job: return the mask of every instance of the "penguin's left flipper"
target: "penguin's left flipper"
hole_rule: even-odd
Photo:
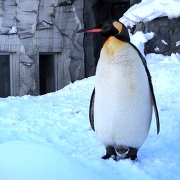
[[[147,73],[149,85],[150,86],[150,90],[152,99],[152,102],[154,109],[156,119],[157,131],[157,135],[160,131],[160,126],[159,115],[158,111],[155,97],[154,93],[153,84],[152,86],[151,76],[149,70],[147,66],[146,60],[136,46],[130,42],[129,44],[130,44],[136,49],[138,53],[141,58],[143,64],[145,68],[146,73]]]
[[[89,113],[89,118],[91,127],[95,132],[94,123],[94,105],[95,91],[95,87],[92,93],[90,102]]]
[[[103,156],[102,159],[108,159],[112,157],[113,157],[114,160],[117,161],[117,154],[114,148],[115,147],[110,146],[107,146],[106,149],[106,155]]]

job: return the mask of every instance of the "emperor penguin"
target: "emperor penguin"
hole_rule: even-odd
[[[79,30],[78,33],[84,32],[89,33],[99,33],[104,36],[106,40],[101,50],[96,70],[95,79],[95,87],[92,94],[90,103],[89,114],[91,127],[92,127],[101,143],[106,147],[106,154],[101,158],[108,159],[112,156],[115,161],[118,157],[118,153],[124,154],[123,159],[137,160],[137,153],[139,149],[145,141],[148,135],[151,123],[153,106],[155,114],[157,127],[157,134],[159,133],[160,127],[159,116],[150,73],[145,59],[136,46],[131,43],[128,31],[124,24],[115,20],[109,20],[95,27]]]

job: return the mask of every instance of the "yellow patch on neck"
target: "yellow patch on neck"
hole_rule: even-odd
[[[112,56],[117,53],[118,49],[119,49],[127,42],[124,42],[120,40],[113,36],[110,36],[106,41],[103,46],[103,51],[108,55]]]
[[[120,34],[122,30],[123,26],[120,22],[116,21],[113,22],[114,27],[118,30],[119,33],[117,34]]]

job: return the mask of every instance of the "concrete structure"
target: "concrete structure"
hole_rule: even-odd
[[[33,95],[37,95],[55,91],[76,80],[84,78],[84,54],[82,48],[82,37],[75,33],[83,24],[83,10],[84,4],[79,1],[70,1],[34,0],[0,0],[0,78],[0,97],[6,97],[10,95],[16,96],[20,96],[28,94]]]

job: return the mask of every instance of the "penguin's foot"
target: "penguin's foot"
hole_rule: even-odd
[[[102,159],[109,159],[111,156],[116,162],[117,160],[117,154],[114,148],[115,147],[109,146],[107,147],[106,148],[106,155],[103,156]]]
[[[138,149],[134,148],[129,148],[129,150],[127,154],[125,155],[125,159],[130,159],[134,161],[137,160],[137,153]]]

